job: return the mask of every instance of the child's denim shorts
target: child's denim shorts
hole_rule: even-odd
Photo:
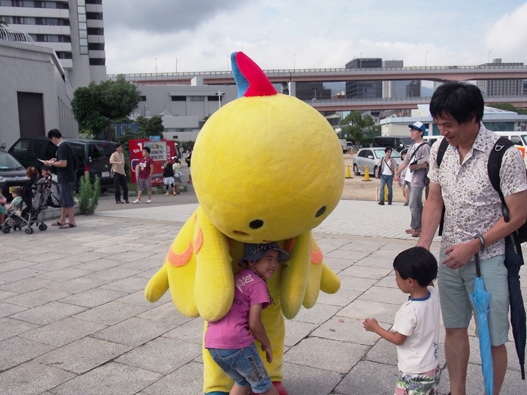
[[[238,385],[244,387],[250,387],[254,393],[263,393],[270,390],[273,385],[262,362],[255,343],[253,343],[249,346],[242,349],[218,349],[210,348],[208,350],[213,359],[224,372]]]

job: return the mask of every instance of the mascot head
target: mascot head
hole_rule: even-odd
[[[294,97],[278,94],[261,69],[242,52],[235,52],[231,56],[234,77],[239,90],[238,98],[224,106],[208,119],[197,138],[192,156],[192,178],[199,202],[213,224],[223,233],[229,237],[244,243],[258,243],[292,238],[312,229],[321,223],[336,206],[341,196],[344,183],[344,164],[340,143],[334,131],[325,118],[309,105]]]

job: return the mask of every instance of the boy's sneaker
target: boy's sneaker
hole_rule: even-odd
[[[168,191],[164,194],[167,196],[169,196],[169,192]]]
[[[173,195],[176,196],[178,194],[175,192],[173,192]]]
[[[132,204],[136,204],[141,203],[141,200],[135,199],[137,200],[132,201]]]
[[[149,204],[151,203],[151,200],[147,200],[146,203]]]

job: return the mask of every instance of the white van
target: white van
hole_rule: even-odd
[[[527,167],[527,157],[526,153],[527,149],[527,131],[495,131],[494,133],[499,134],[497,135],[506,137],[513,142],[520,151],[521,152]]]
[[[430,136],[423,136],[423,140],[429,144],[431,146],[437,141],[442,139],[444,137],[440,135],[432,135]]]

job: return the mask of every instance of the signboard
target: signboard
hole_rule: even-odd
[[[152,141],[144,139],[129,140],[131,179],[133,183],[137,183],[136,170],[137,165],[143,157],[142,152],[144,147],[149,147],[151,151],[150,156],[154,162],[154,171],[152,179],[152,186],[163,185],[163,166],[166,162],[169,159],[176,155],[174,141],[170,140],[160,139],[160,141]]]

